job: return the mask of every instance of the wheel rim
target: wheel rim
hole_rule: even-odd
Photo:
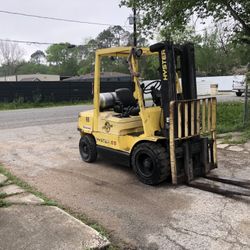
[[[87,144],[86,143],[82,143],[82,145],[81,150],[82,148],[81,153],[83,158],[86,159],[88,158],[89,154],[89,148]]]
[[[136,163],[139,174],[147,178],[152,176],[152,175],[154,171],[154,163],[153,159],[147,154],[145,153],[141,153],[137,156],[136,161]]]

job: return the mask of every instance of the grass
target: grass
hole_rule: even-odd
[[[26,190],[26,191],[31,193],[43,199],[44,201],[44,205],[57,206],[57,203],[54,201],[50,199],[40,192],[36,190],[36,189],[12,174],[8,171],[1,165],[0,166],[0,173],[4,175],[8,178],[8,180]]]
[[[9,203],[5,201],[0,198],[0,209],[2,207],[6,207],[10,206],[10,203]]]
[[[77,101],[59,102],[27,102],[19,101],[15,101],[10,103],[4,102],[0,102],[0,110],[10,110],[21,109],[36,108],[40,108],[53,107],[62,106],[81,105],[92,104],[92,102],[90,101]]]
[[[94,223],[95,224],[91,224],[90,226],[97,231],[103,236],[107,238],[109,237],[108,233],[106,231],[100,224]]]
[[[7,197],[7,194],[5,193],[1,193],[0,191],[0,199],[3,199]]]
[[[242,133],[241,138],[238,138],[234,140],[230,134],[223,138],[226,142],[230,142],[230,144],[239,144],[244,143],[248,140],[250,139],[250,122],[247,123],[249,124],[244,125],[243,122],[244,109],[244,105],[243,103],[235,102],[229,102],[225,103],[218,103],[217,108],[217,131],[219,134],[221,133],[236,132],[240,132]]]
[[[218,103],[217,108],[217,131],[220,133],[225,133],[235,131],[241,131],[244,129],[243,122],[243,103],[233,102],[231,103]]]

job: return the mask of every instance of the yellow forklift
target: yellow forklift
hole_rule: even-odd
[[[134,172],[140,181],[149,185],[155,185],[168,179],[174,184],[186,182],[190,183],[195,177],[206,176],[210,170],[217,167],[216,134],[216,97],[197,99],[196,81],[194,55],[194,48],[193,44],[176,45],[170,42],[156,43],[148,48],[123,47],[100,49],[96,51],[94,83],[94,109],[79,113],[78,128],[81,136],[79,144],[80,155],[85,162],[94,162],[99,154],[118,158],[120,162],[126,163],[133,168]],[[100,93],[100,82],[101,60],[106,57],[121,58],[126,58],[134,87],[134,92],[127,88],[121,88],[109,93]],[[141,83],[139,64],[141,58],[153,55],[159,57],[159,70],[160,80],[152,81],[146,84]],[[152,98],[150,105],[146,105],[145,94],[150,94]]]
[[[116,158],[120,162],[132,167],[139,180],[147,185],[156,185],[168,179],[174,184],[186,183],[190,186],[232,197],[233,195],[250,196],[250,180],[220,177],[209,172],[217,166],[216,129],[216,97],[197,99],[197,93],[194,54],[194,46],[189,43],[182,45],[176,45],[170,42],[156,43],[148,48],[123,47],[102,49],[96,50],[94,85],[94,109],[79,113],[78,128],[81,136],[79,144],[80,155],[85,162],[95,162],[99,153],[111,158]],[[133,92],[127,88],[121,88],[109,93],[100,93],[101,60],[106,57],[119,58],[126,58],[134,87]],[[160,80],[151,81],[146,84],[141,82],[139,64],[141,58],[156,55],[159,59],[159,68]],[[149,94],[153,98],[149,105],[146,99]]]

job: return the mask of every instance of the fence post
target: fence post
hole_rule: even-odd
[[[246,80],[245,95],[245,99],[244,112],[243,125],[245,126],[247,124],[249,117],[249,112],[248,108],[249,110],[248,104],[249,92],[248,94],[249,89],[250,79],[250,71],[246,74],[246,78],[245,82]]]
[[[245,127],[248,117],[248,85],[246,81],[245,95],[244,110],[244,116],[243,120],[244,119],[243,121]]]

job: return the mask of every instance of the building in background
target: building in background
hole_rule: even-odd
[[[117,72],[101,72],[101,81],[111,81],[111,82],[115,81],[119,82],[120,81],[125,81],[130,82],[131,80],[131,76],[128,74]],[[72,82],[70,81],[75,82],[93,82],[94,78],[94,73],[89,73],[84,75],[71,77],[63,80],[63,81]]]
[[[8,81],[12,82],[17,81],[60,81],[60,77],[59,75],[41,74],[27,74],[23,75],[16,75],[0,77],[0,82],[8,82]]]

